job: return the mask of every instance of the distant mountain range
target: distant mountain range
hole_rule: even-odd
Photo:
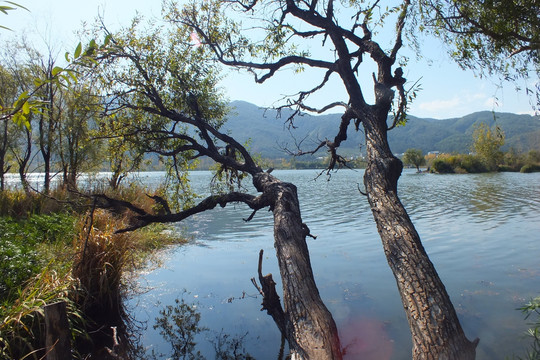
[[[431,151],[467,153],[470,149],[475,125],[483,122],[490,126],[499,125],[506,134],[506,143],[502,150],[514,149],[519,152],[526,152],[532,149],[540,150],[540,117],[536,116],[484,111],[456,118],[442,120],[418,118],[409,115],[407,124],[389,131],[389,140],[393,153],[400,154],[411,148],[421,149],[425,154]],[[340,114],[314,116],[307,114],[296,117],[293,128],[284,123],[292,112],[284,110],[280,115],[274,110],[267,110],[243,101],[235,101],[230,104],[233,110],[222,129],[229,132],[242,143],[250,141],[250,149],[264,158],[280,158],[288,156],[286,149],[294,152],[300,148],[305,151],[314,149],[319,142],[326,138],[333,139],[340,123]],[[341,147],[341,155],[354,156],[364,153],[364,135],[361,131],[357,132],[350,126],[347,140]],[[325,156],[325,152],[321,151],[319,156]]]

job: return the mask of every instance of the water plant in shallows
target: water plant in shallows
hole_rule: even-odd
[[[523,307],[519,308],[525,315],[525,319],[532,320],[529,324],[530,326],[525,335],[530,338],[532,342],[525,358],[517,358],[523,360],[540,360],[540,295],[527,303]]]

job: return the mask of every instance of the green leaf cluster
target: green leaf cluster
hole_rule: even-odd
[[[49,87],[66,88],[77,83],[81,75],[80,71],[96,63],[95,59],[92,56],[98,46],[95,40],[91,40],[84,51],[82,43],[80,43],[76,46],[73,58],[68,51],[65,55],[67,66],[54,66],[46,71],[41,73],[33,78],[33,88],[26,87],[20,94],[15,102],[10,106],[0,104],[0,110],[2,113],[0,119],[11,118],[16,124],[30,128],[30,119],[32,114],[37,114],[46,112],[48,108],[48,104],[42,100],[43,94]],[[102,48],[107,45],[110,39],[106,37],[101,47]]]
[[[406,164],[413,165],[414,165],[418,171],[420,166],[425,164],[426,161],[422,152],[420,149],[407,149],[404,154],[402,161]]]
[[[214,128],[219,128],[225,120],[229,107],[218,86],[220,79],[218,66],[212,60],[208,49],[202,46],[194,46],[191,42],[191,30],[185,26],[178,26],[171,29],[151,23],[146,28],[142,18],[135,18],[129,27],[112,34],[105,29],[106,45],[95,50],[96,65],[93,69],[93,75],[101,89],[100,96],[106,108],[98,123],[97,135],[108,140],[109,148],[114,147],[108,156],[113,169],[112,183],[117,183],[119,179],[142,163],[143,155],[150,153],[159,155],[162,163],[166,165],[168,175],[163,194],[173,201],[173,208],[183,209],[193,203],[193,195],[188,183],[187,171],[195,166],[195,152],[190,147],[195,139],[205,142],[201,135],[182,123],[181,119],[188,118],[202,119]]]
[[[418,7],[421,19],[420,24],[421,30],[441,38],[448,47],[449,53],[461,67],[475,70],[479,75],[498,75],[504,80],[533,79],[533,85],[540,75],[540,5],[537,0],[504,1],[500,0],[476,0],[472,1],[458,0],[421,0]],[[536,84],[524,90],[530,94],[536,94],[536,107],[540,105],[540,86]]]
[[[472,151],[478,155],[483,161],[487,168],[491,171],[497,170],[497,165],[501,163],[503,154],[500,148],[505,144],[505,135],[503,130],[498,125],[491,129],[484,123],[480,123],[475,129],[472,136],[473,140]]]

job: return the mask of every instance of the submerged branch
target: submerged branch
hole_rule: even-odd
[[[261,249],[259,253],[258,270],[258,276],[261,287],[258,286],[254,277],[251,281],[263,297],[262,306],[261,311],[266,310],[268,314],[272,317],[283,336],[286,334],[285,315],[281,305],[280,298],[275,288],[276,284],[273,279],[272,274],[262,275],[263,250]]]

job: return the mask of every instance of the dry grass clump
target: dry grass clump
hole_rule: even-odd
[[[0,191],[0,215],[3,216],[19,217],[26,216],[29,214],[36,213],[40,207],[40,197],[34,194],[28,194],[21,190],[13,190],[11,191]]]
[[[131,233],[114,234],[115,230],[126,225],[123,221],[102,210],[94,210],[86,219],[82,219],[81,230],[74,246],[76,252],[73,265],[73,275],[80,283],[83,293],[79,296],[78,301],[84,313],[94,320],[102,318],[121,317],[124,313],[122,305],[122,297],[124,288],[123,277],[124,272],[131,268],[133,263],[133,254],[137,241],[133,241],[136,235]]]
[[[27,193],[22,190],[18,190],[0,191],[0,216],[9,216],[15,218],[22,218],[27,217],[33,214],[49,214],[70,211],[78,207],[79,200],[77,196],[59,188],[51,191],[47,196],[40,193],[32,192]]]

